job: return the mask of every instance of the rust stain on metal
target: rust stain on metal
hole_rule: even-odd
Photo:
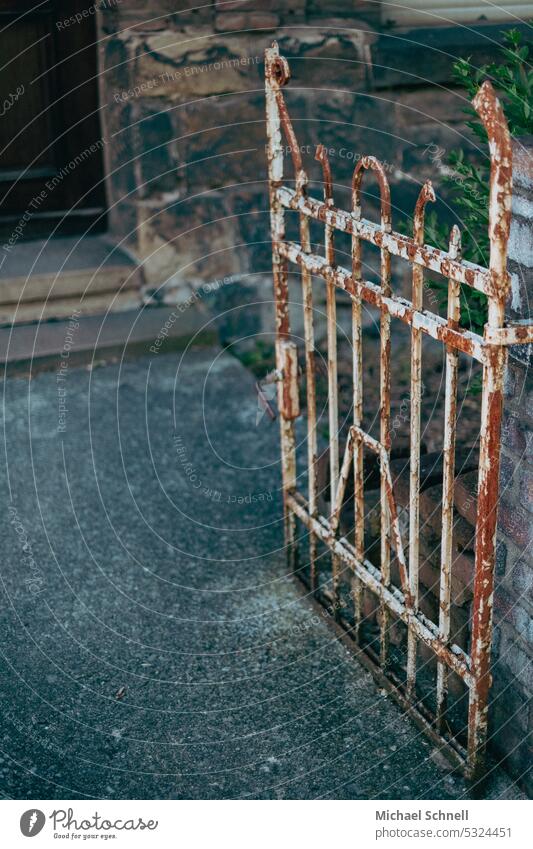
[[[418,575],[419,569],[420,456],[421,397],[422,391],[421,371],[422,367],[422,330],[413,323],[411,331],[411,375],[410,390],[411,394],[410,429],[410,488],[409,511],[409,584],[413,616],[418,607],[419,585]],[[423,246],[425,233],[425,210],[427,203],[436,201],[434,190],[430,181],[426,181],[419,194],[415,207],[413,223],[413,241],[415,246]],[[416,681],[417,641],[415,632],[411,623],[408,630],[407,669],[407,692],[410,697],[414,696]],[[424,270],[422,266],[414,262],[412,268],[412,309],[419,313],[423,311],[423,296]]]
[[[331,168],[325,147],[319,144],[315,154],[323,170],[324,200],[307,196],[308,179],[282,91],[290,78],[290,68],[275,44],[265,52],[267,128],[276,334],[277,373],[283,376],[278,385],[286,540],[290,563],[294,564],[296,517],[308,528],[311,587],[317,591],[316,544],[319,539],[332,554],[333,599],[337,594],[339,567],[351,570],[354,625],[350,630],[358,646],[363,588],[379,598],[381,623],[379,665],[373,669],[414,715],[420,715],[416,675],[416,652],[419,641],[431,648],[437,660],[437,710],[432,717],[424,713],[427,733],[452,748],[470,777],[481,774],[486,743],[492,618],[496,521],[499,491],[499,456],[504,370],[508,346],[533,342],[532,323],[504,325],[504,303],[510,285],[506,265],[511,212],[512,168],[510,136],[501,106],[489,82],[483,83],[473,103],[487,130],[491,163],[489,214],[490,261],[488,268],[462,260],[460,231],[453,227],[447,251],[425,244],[424,214],[427,203],[436,199],[430,182],[425,183],[416,202],[412,238],[392,230],[390,189],[384,167],[375,157],[366,154],[357,161],[352,178],[352,210],[335,208]],[[483,369],[477,525],[470,656],[451,640],[450,622],[455,436],[456,432],[458,352],[479,360]],[[440,599],[438,625],[426,618],[418,605],[421,358],[423,333],[444,344],[446,352],[446,377]],[[398,319],[411,327],[411,423],[409,557],[406,564],[390,468],[390,320]],[[331,516],[321,516],[318,512],[315,367],[312,275],[325,279],[327,312],[330,482]],[[297,489],[294,420],[299,414],[297,347],[290,339],[287,263],[298,265],[302,279],[307,406],[308,500]],[[349,294],[352,304],[353,374],[353,419],[339,470],[336,309],[336,287]],[[378,441],[363,430],[362,302],[380,309],[380,435]],[[381,472],[381,530],[380,569],[365,558],[363,449],[378,454]],[[469,689],[468,743],[466,749],[444,735],[449,671],[458,674]],[[488,298],[488,320],[483,336],[460,327],[460,285],[482,291]],[[391,614],[404,622],[408,630],[408,655],[406,684],[399,683],[389,665],[388,633]],[[448,281],[448,307],[445,319],[423,307],[424,271],[435,272]],[[380,220],[378,224],[362,217],[361,188],[364,173],[372,171],[380,189]],[[412,265],[412,301],[392,293],[391,256],[399,257]],[[354,545],[339,536],[340,515],[352,465],[354,478]],[[380,248],[381,261],[379,285],[362,279],[361,240]],[[351,270],[335,263],[334,230],[351,235]],[[311,252],[309,220],[324,223],[324,256]],[[286,241],[284,211],[293,209],[299,216],[300,243]],[[283,133],[292,157],[294,189],[283,184]],[[391,579],[391,550],[395,553],[399,577],[399,587]]]
[[[330,464],[330,501],[334,504],[339,484],[339,450],[338,437],[339,433],[338,412],[337,334],[336,305],[336,289],[333,270],[335,266],[334,231],[334,223],[326,212],[325,229],[325,258],[329,272],[326,276],[327,355],[328,381],[329,456]],[[317,145],[315,159],[320,162],[323,174],[324,202],[328,211],[333,205],[333,189],[330,164],[326,148],[322,145]],[[336,602],[339,579],[340,564],[337,556],[333,552],[332,557],[332,577],[334,598]],[[335,611],[339,606],[335,604]]]
[[[448,344],[446,352],[445,405],[444,437],[443,442],[443,480],[440,588],[439,595],[439,631],[444,642],[448,642],[450,635],[452,547],[453,541],[454,506],[455,446],[457,402],[458,351]],[[437,669],[436,698],[436,721],[439,731],[444,727],[448,693],[448,669],[445,664],[439,663]],[[448,282],[448,299],[447,320],[449,329],[459,330],[460,312],[460,285],[451,277]],[[461,257],[461,233],[456,225],[452,229],[449,241],[449,253],[455,260]]]
[[[328,215],[336,230],[351,234],[355,233],[365,240],[379,247],[386,247],[392,255],[411,261],[415,261],[429,270],[435,271],[445,277],[453,276],[457,280],[485,293],[490,286],[491,272],[476,264],[465,261],[453,261],[446,251],[428,245],[418,246],[411,237],[393,231],[384,233],[379,225],[344,211],[311,197],[300,198],[290,187],[279,185],[278,196],[281,203],[285,208],[299,210],[311,218],[325,222]]]
[[[298,379],[298,354],[297,345],[293,342],[283,340],[281,346],[282,368],[282,375],[281,380],[283,404],[282,405],[282,411],[283,417],[287,420],[295,420],[300,414],[299,394]]]
[[[391,233],[391,202],[390,189],[386,173],[381,163],[374,156],[364,156],[356,164],[352,179],[352,217],[359,222],[361,218],[361,186],[364,173],[369,170],[373,171],[378,181],[380,193],[380,225],[379,236],[376,242],[380,248],[380,294],[382,298],[380,306],[380,442],[385,452],[390,451],[390,382],[391,378],[390,363],[391,341],[390,335],[391,317],[382,299],[391,296],[391,259],[389,250],[384,246],[382,235]],[[389,587],[391,578],[391,517],[389,490],[386,466],[380,454],[381,482],[380,508],[381,546],[380,556],[382,583],[384,587]],[[389,612],[382,598],[380,606],[380,659],[383,666],[387,665],[389,657]]]

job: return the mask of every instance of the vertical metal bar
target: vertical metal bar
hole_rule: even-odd
[[[380,319],[380,441],[388,453],[390,449],[390,383],[391,317],[387,310],[382,307]],[[381,520],[381,550],[380,554],[382,582],[385,587],[389,587],[391,576],[390,568],[391,560],[391,525],[385,472],[381,463],[381,489],[380,498]],[[388,609],[382,600],[380,608],[380,662],[383,667],[387,666],[389,660],[390,626],[390,618]],[[391,294],[390,277],[390,255],[382,249],[381,270],[381,285],[383,293],[387,296]]]
[[[482,397],[474,588],[471,646],[471,668],[473,683],[470,692],[469,711],[468,772],[473,777],[479,776],[483,770],[488,718],[488,697],[490,686],[490,654],[491,650],[494,573],[500,462],[500,446],[505,350],[504,346],[490,346],[488,359],[483,368],[483,392]],[[511,208],[512,178],[512,153],[510,136],[502,108],[490,84],[485,81],[472,103],[487,130],[491,159],[489,219],[491,289],[489,295],[488,328],[503,327],[505,299],[510,285],[506,267]]]
[[[265,51],[265,85],[266,109],[267,152],[269,184],[275,312],[276,344],[276,363],[278,371],[282,373],[284,360],[282,348],[282,343],[290,337],[287,262],[280,256],[279,245],[285,238],[284,211],[277,196],[277,190],[283,180],[283,150],[281,130],[281,120],[278,97],[280,87],[288,82],[290,74],[286,61],[281,57],[276,43]],[[296,487],[295,439],[293,421],[283,415],[283,380],[278,385],[278,405],[280,412],[280,431],[285,540],[290,569],[294,567],[295,545],[295,518],[287,503],[287,494]]]
[[[380,442],[386,452],[390,452],[390,333],[391,317],[386,307],[382,306],[380,318]],[[390,189],[384,168],[378,160],[371,156],[364,156],[355,167],[352,182],[352,203],[355,210],[360,209],[360,192],[363,170],[370,169],[376,173],[380,190],[381,212],[381,227],[384,233],[391,233],[391,212]],[[381,567],[381,582],[384,587],[390,587],[390,573],[391,529],[389,502],[387,492],[387,476],[384,464],[380,461],[381,475],[380,495],[381,537],[380,557]],[[383,667],[387,666],[389,653],[389,611],[382,597],[380,603],[380,662]],[[389,251],[382,247],[380,253],[380,267],[381,289],[384,296],[390,296],[392,292],[390,274],[391,264]]]
[[[328,346],[328,399],[329,433],[330,483],[330,501],[332,511],[335,501],[339,478],[339,445],[338,398],[337,343],[336,300],[336,286],[332,275],[328,275],[326,282],[327,348]],[[324,145],[318,145],[316,151],[315,158],[322,165],[324,186],[324,200],[328,207],[333,207],[331,170],[327,153]],[[325,254],[328,265],[334,269],[335,263],[333,225],[326,214],[325,233]],[[335,610],[338,613],[338,591],[340,562],[338,556],[332,553],[332,579]]]
[[[282,378],[281,382],[282,390],[282,404],[280,411],[285,419],[291,421],[295,420],[300,414],[298,375],[299,366],[298,363],[298,352],[296,343],[283,339],[280,346],[282,373]]]
[[[313,519],[318,516],[317,468],[316,388],[314,327],[313,316],[313,297],[311,272],[302,266],[301,271],[304,317],[305,363],[306,369],[307,429],[308,488],[309,513]],[[315,533],[310,529],[309,534],[309,558],[310,584],[313,592],[317,591],[317,570],[316,563],[317,541]],[[309,229],[309,219],[304,213],[300,213],[300,240],[303,251],[310,253],[311,249]],[[305,185],[301,185],[301,195],[305,194]]]
[[[363,411],[362,306],[360,297],[353,297],[352,302],[353,371],[353,423],[356,428],[362,428]],[[354,442],[354,546],[356,559],[362,564],[364,558],[364,488],[363,465],[363,442],[357,437]],[[362,582],[354,573],[352,580],[352,594],[354,613],[354,639],[358,644],[362,613]],[[361,242],[354,229],[351,242],[352,262],[352,274],[355,280],[362,280]],[[361,208],[359,195],[356,185],[352,184],[352,214],[358,221],[361,217]]]
[[[342,463],[339,476],[339,480],[334,504],[331,513],[330,526],[335,534],[338,527],[342,508],[344,501],[346,485],[353,459],[353,446],[355,435],[353,426],[349,432],[346,444]]]
[[[455,459],[458,358],[458,350],[447,345],[446,357],[445,415],[443,445],[443,487],[440,585],[439,632],[442,639],[447,643],[450,637],[451,571],[452,554]],[[442,731],[444,715],[447,705],[448,679],[448,665],[439,661],[437,666],[436,709],[436,720],[438,729]],[[450,278],[448,284],[448,297],[447,312],[448,326],[456,331],[459,327],[460,315],[460,284]],[[449,256],[455,260],[461,258],[461,236],[458,226],[453,226],[449,242]]]
[[[419,565],[419,496],[420,478],[420,430],[422,383],[421,377],[422,343],[422,331],[412,326],[411,334],[410,429],[410,488],[409,511],[409,585],[412,602],[411,618],[418,607],[419,583],[418,579]],[[431,182],[427,181],[422,187],[415,207],[413,233],[413,239],[417,245],[424,245],[424,224],[425,206],[430,201],[435,202],[435,196]],[[406,685],[409,698],[413,698],[416,684],[417,640],[414,628],[408,627],[408,637]],[[414,262],[412,272],[412,299],[413,309],[423,310],[424,269]]]

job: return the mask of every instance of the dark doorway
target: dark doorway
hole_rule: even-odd
[[[98,109],[96,27],[96,3],[92,0],[0,0],[0,232],[4,239],[16,230],[19,238],[44,236],[54,232],[83,232],[89,227],[100,230],[105,226],[104,156]]]

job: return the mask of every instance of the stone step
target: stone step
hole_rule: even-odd
[[[71,365],[135,356],[146,353],[156,355],[166,351],[182,349],[192,341],[196,347],[214,342],[216,337],[211,324],[206,323],[206,315],[192,306],[182,312],[166,307],[144,307],[140,309],[54,321],[0,328],[0,361],[9,375],[32,373],[58,368],[62,352],[68,342],[68,358]]]
[[[59,319],[69,317],[75,310],[80,316],[129,309],[141,304],[142,274],[137,262],[126,252],[114,245],[104,236],[88,236],[29,241],[16,244],[9,252],[5,251],[0,268],[0,325],[21,324],[53,318]]]

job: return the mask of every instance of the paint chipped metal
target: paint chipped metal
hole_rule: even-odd
[[[325,147],[318,145],[316,155],[323,172],[324,200],[307,196],[308,178],[282,90],[291,77],[289,67],[275,43],[265,53],[266,104],[276,335],[277,372],[283,377],[278,385],[286,542],[290,564],[296,565],[295,518],[308,529],[311,588],[317,591],[316,544],[319,539],[331,552],[333,567],[333,592],[327,590],[328,597],[336,600],[339,567],[351,571],[354,624],[348,629],[375,675],[425,729],[474,779],[483,773],[487,732],[496,524],[499,489],[499,456],[504,370],[508,346],[533,342],[532,323],[504,324],[504,304],[509,288],[507,259],[512,193],[512,162],[509,132],[500,104],[489,82],[483,83],[473,103],[487,130],[491,162],[489,214],[490,261],[488,269],[462,259],[460,231],[453,227],[447,251],[425,244],[424,209],[436,197],[430,182],[424,184],[415,207],[413,237],[393,231],[390,189],[384,167],[374,156],[363,155],[355,166],[352,182],[352,210],[348,212],[334,206],[332,172]],[[458,355],[460,351],[483,364],[483,379],[475,565],[470,654],[451,641],[450,621]],[[445,345],[446,365],[440,603],[438,624],[432,622],[420,611],[418,595],[421,371],[423,334]],[[411,422],[409,556],[406,562],[390,467],[390,331],[393,318],[411,326]],[[327,313],[330,492],[331,513],[327,518],[318,511],[315,362],[312,276],[325,280]],[[297,346],[290,336],[287,263],[299,266],[303,293],[307,423],[308,499],[297,488],[294,420],[299,414]],[[353,378],[353,418],[339,469],[336,324],[336,289],[349,293],[352,304]],[[380,309],[380,436],[378,441],[363,430],[362,309],[364,302]],[[380,512],[382,533],[379,569],[364,556],[364,525],[363,448],[379,455],[381,480]],[[449,672],[457,674],[469,689],[468,738],[466,748],[449,731],[445,720]],[[420,642],[431,649],[437,659],[436,710],[432,715],[417,697],[417,647]],[[483,336],[460,327],[460,286],[468,286],[488,296],[488,320]],[[371,650],[359,644],[362,595],[364,588],[379,599],[381,627],[379,657],[370,658]],[[389,666],[388,630],[391,615],[406,624],[408,631],[408,657],[405,681],[399,681]],[[448,281],[448,306],[446,319],[423,307],[424,272],[435,272]],[[380,220],[378,224],[362,217],[361,184],[366,173],[378,180],[380,195]],[[391,274],[391,256],[405,260],[412,266],[412,295],[410,301],[393,293]],[[340,517],[351,467],[354,475],[354,544],[340,536]],[[365,281],[362,275],[361,240],[380,248],[380,284]],[[351,234],[351,270],[335,262],[334,231]],[[311,252],[309,220],[324,223],[324,255]],[[298,212],[300,243],[285,240],[285,211]],[[293,188],[283,184],[283,133],[291,154]],[[399,587],[391,579],[391,551],[398,565]]]

